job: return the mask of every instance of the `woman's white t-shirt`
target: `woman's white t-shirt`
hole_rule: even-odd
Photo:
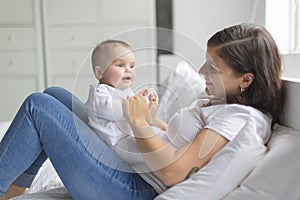
[[[272,120],[271,117],[252,107],[235,104],[223,104],[204,107],[199,106],[198,99],[190,106],[175,113],[168,123],[168,126],[165,135],[165,141],[169,141],[175,148],[180,148],[187,144],[192,142],[196,135],[204,128],[210,129],[216,132],[226,138],[230,141],[241,132],[252,130],[247,134],[253,134],[259,139],[256,141],[263,141],[265,144],[269,139],[271,135],[271,124]],[[156,177],[151,173],[141,173],[140,175],[160,193],[168,188]],[[148,170],[147,166],[134,166],[136,171],[141,172]]]
[[[254,120],[256,125],[255,128],[259,130],[260,136],[266,144],[270,136],[271,132],[270,125],[271,127],[271,118],[254,108],[253,107],[235,104],[226,104],[203,107],[197,106],[197,100],[190,106],[175,113],[168,123],[168,128],[166,134],[172,145],[179,148],[191,142],[194,138],[203,128],[207,128],[212,130],[218,133],[230,141],[248,124],[249,120]]]

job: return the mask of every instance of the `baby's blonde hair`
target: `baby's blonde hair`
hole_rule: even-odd
[[[101,61],[98,56],[104,53],[104,47],[109,44],[114,46],[111,47],[120,46],[122,46],[129,49],[129,50],[133,51],[132,47],[127,43],[123,41],[119,40],[115,40],[109,39],[100,43],[93,49],[91,58],[93,71],[95,74],[95,70],[96,66],[101,66]]]

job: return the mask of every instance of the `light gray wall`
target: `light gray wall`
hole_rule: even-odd
[[[244,22],[250,22],[264,25],[265,21],[265,0],[189,0],[173,0],[174,9],[173,16],[174,30],[176,31],[174,39],[174,48],[175,54],[177,53],[187,57],[195,63],[201,62],[198,55],[203,53],[205,49],[207,39],[216,31],[231,25]],[[193,43],[197,43],[198,48],[195,47]],[[199,49],[204,49],[200,53]]]

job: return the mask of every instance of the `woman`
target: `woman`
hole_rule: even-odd
[[[144,99],[141,95],[136,95],[125,101],[123,107],[134,133],[137,144],[151,173],[142,169],[142,173],[136,173],[97,137],[85,123],[86,117],[84,108],[80,102],[75,101],[76,106],[72,105],[70,95],[61,94],[65,90],[51,89],[42,94],[34,94],[29,96],[22,105],[0,145],[0,194],[4,200],[9,196],[15,196],[24,192],[25,187],[29,187],[41,164],[49,157],[55,168],[73,199],[96,199],[100,197],[104,199],[152,199],[160,193],[185,179],[193,169],[204,167],[216,153],[242,130],[242,126],[247,126],[249,118],[256,121],[256,129],[260,129],[263,138],[266,142],[270,136],[271,126],[280,120],[282,106],[280,101],[281,83],[281,62],[278,50],[274,41],[268,32],[264,28],[249,24],[241,24],[224,29],[215,34],[208,40],[206,62],[199,72],[205,76],[207,94],[213,97],[211,101],[206,103],[204,107],[195,106],[183,112],[183,117],[188,117],[179,128],[179,134],[170,131],[166,132],[172,144],[170,145],[153,133],[148,120],[149,110]],[[174,116],[170,122],[174,124],[179,117]],[[192,126],[185,126],[185,123],[192,123]],[[82,115],[74,115],[73,111]]]

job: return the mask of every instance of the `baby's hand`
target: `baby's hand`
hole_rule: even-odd
[[[156,114],[158,106],[158,97],[157,93],[152,89],[154,88],[148,88],[150,89],[145,89],[143,92],[143,96],[147,104],[149,109],[149,113],[147,119],[148,122],[152,125],[153,125],[153,120],[155,120],[156,116]]]
[[[194,103],[196,102],[196,105],[200,107],[204,107],[213,105],[222,104],[226,103],[226,99],[224,98],[215,98],[212,96],[208,97],[210,98],[204,98],[196,100],[193,104],[194,105],[195,105]]]
[[[143,96],[146,101],[147,104],[149,108],[154,105],[158,105],[158,95],[154,90],[153,88],[147,88],[149,89],[145,89],[138,93],[141,94]]]
[[[148,105],[149,109],[149,113],[147,119],[148,123],[152,125],[153,126],[157,127],[164,131],[166,131],[167,125],[165,122],[156,115],[158,107],[158,95],[154,90],[150,90],[150,92],[149,90],[146,96],[144,96],[144,97]]]
[[[205,107],[211,105],[211,100],[207,98],[202,98],[204,99],[199,99],[197,103],[199,107]]]
[[[153,90],[154,91],[150,91],[145,95],[144,96],[144,97],[149,107],[153,105],[158,105],[158,97],[157,93]]]

